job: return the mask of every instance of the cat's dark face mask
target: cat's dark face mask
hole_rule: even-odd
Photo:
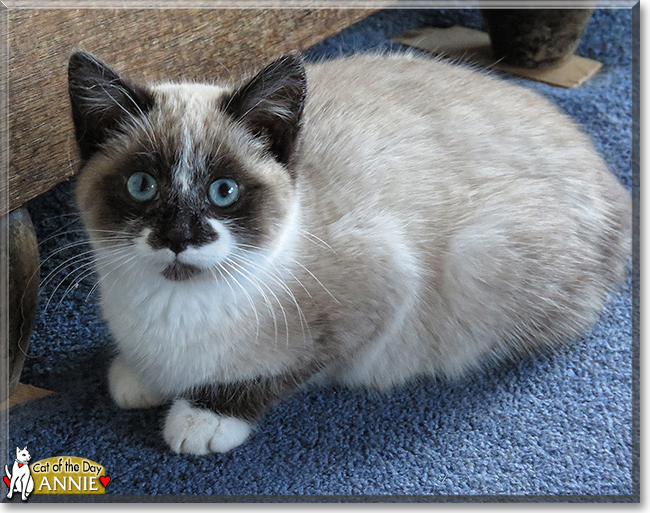
[[[109,248],[118,253],[115,261],[132,258],[170,280],[181,281],[196,277],[219,279],[230,273],[241,273],[256,253],[273,252],[285,243],[297,214],[297,204],[293,161],[305,95],[305,74],[299,59],[288,57],[275,62],[234,91],[218,87],[166,84],[146,89],[126,81],[86,52],[72,55],[69,71],[70,95],[77,139],[83,163],[77,190],[78,202],[91,239],[96,247]]]

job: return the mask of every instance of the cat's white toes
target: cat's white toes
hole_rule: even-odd
[[[193,406],[185,399],[177,399],[173,404],[167,416],[163,434],[166,441],[174,452],[179,453],[200,455],[212,452],[226,452],[242,444],[248,437],[252,429],[251,424],[243,420],[232,417],[219,415],[211,411]]]
[[[162,396],[152,391],[144,386],[136,374],[132,371],[130,367],[123,362],[121,358],[117,358],[112,364],[108,376],[110,393],[116,404],[122,408],[129,409],[147,408],[161,404],[165,400]]]

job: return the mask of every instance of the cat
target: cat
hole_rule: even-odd
[[[597,319],[607,295],[625,278],[630,254],[631,211],[629,194],[610,173],[586,137],[565,114],[534,93],[490,75],[440,60],[412,55],[361,55],[308,64],[295,55],[284,56],[237,83],[164,83],[141,85],[124,78],[90,53],[74,52],[69,61],[69,94],[81,163],[76,198],[96,256],[101,310],[116,343],[117,355],[109,370],[110,395],[122,408],[142,408],[171,402],[162,434],[176,453],[227,452],[243,443],[266,410],[303,385],[326,383],[384,389],[420,376],[454,379],[486,365],[539,352],[583,335]]]
[[[21,493],[21,499],[25,502],[34,489],[34,481],[28,464],[31,459],[31,456],[26,445],[22,450],[16,446],[16,458],[12,467],[12,473],[9,472],[8,465],[5,464],[5,472],[6,476],[10,481],[8,486],[7,499],[12,499],[14,491]]]

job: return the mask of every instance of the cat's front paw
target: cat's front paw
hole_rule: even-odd
[[[152,391],[143,385],[138,377],[122,359],[118,357],[112,364],[108,376],[110,393],[113,399],[119,407],[126,409],[134,409],[152,407],[160,404],[165,400],[162,396]]]
[[[252,429],[251,424],[243,420],[232,417],[220,415],[206,409],[194,407],[186,399],[177,399],[173,404],[166,419],[164,430],[164,438],[174,452],[179,453],[201,455],[213,452],[226,452],[242,444],[248,437]]]

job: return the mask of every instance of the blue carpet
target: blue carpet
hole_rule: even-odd
[[[72,184],[67,182],[28,204],[40,239],[43,264],[42,279],[53,271],[53,277],[42,289],[39,314],[21,381],[58,392],[56,396],[27,403],[10,410],[10,462],[14,446],[28,444],[34,460],[61,455],[81,456],[103,464],[112,478],[108,494],[435,495],[625,495],[638,493],[633,483],[632,391],[633,387],[632,284],[629,280],[620,293],[612,295],[592,333],[562,351],[451,383],[429,381],[402,387],[384,396],[357,390],[321,387],[291,397],[270,413],[247,443],[228,454],[199,457],[173,455],[164,444],[161,434],[164,410],[121,411],[110,401],[105,377],[111,353],[109,334],[100,319],[90,276],[65,293],[76,274],[67,260],[89,248],[83,244],[58,252],[64,245],[84,240],[74,214]],[[596,10],[577,53],[604,62],[603,71],[586,85],[572,91],[510,78],[552,99],[581,124],[620,181],[631,188],[632,116],[632,12],[628,10]],[[371,49],[394,49],[388,39],[401,31],[426,25],[482,27],[478,10],[388,10],[379,12],[305,52],[312,59]]]

